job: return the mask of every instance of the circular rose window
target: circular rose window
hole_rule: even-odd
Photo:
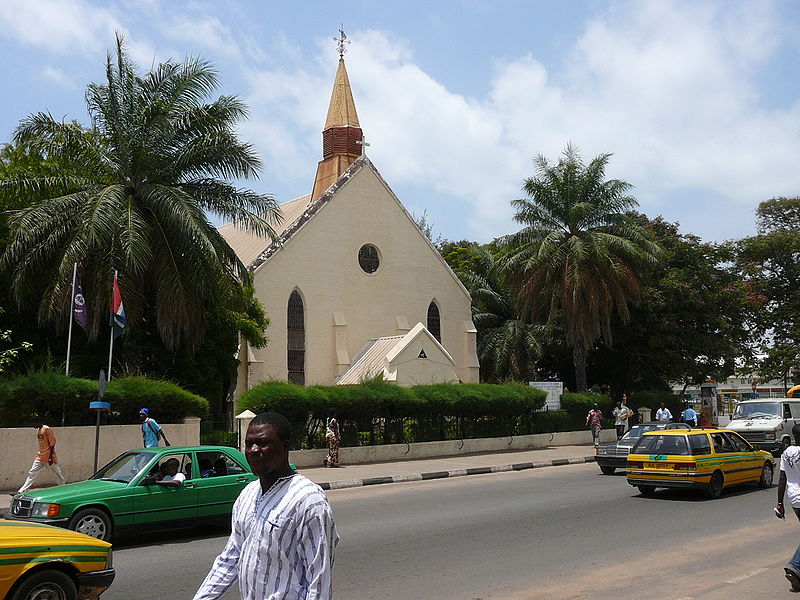
[[[374,245],[366,244],[360,248],[358,255],[358,261],[361,268],[364,272],[370,274],[376,272],[380,265],[380,260],[378,250]]]

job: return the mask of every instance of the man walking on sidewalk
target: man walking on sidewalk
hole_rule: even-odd
[[[39,476],[42,470],[45,466],[49,466],[52,471],[60,481],[60,484],[65,484],[65,479],[60,468],[55,450],[56,439],[50,427],[44,424],[42,418],[35,415],[32,419],[33,426],[37,429],[38,451],[29,472],[25,482],[19,490],[17,494],[23,494],[30,488]]]
[[[788,493],[788,499],[796,515],[800,520],[800,425],[793,425],[792,432],[796,445],[788,447],[783,453],[780,460],[780,473],[778,487],[778,497],[774,513],[780,518],[785,518],[784,497]],[[800,591],[800,545],[784,569],[786,578],[790,581],[793,590]]]
[[[599,445],[600,434],[602,427],[602,423],[603,415],[597,403],[595,403],[587,415],[586,421],[586,425],[590,427],[592,434],[593,444],[596,449]]]
[[[157,448],[159,436],[163,439],[166,447],[171,445],[165,435],[161,426],[154,419],[150,417],[150,412],[148,408],[141,408],[139,412],[139,417],[142,422],[142,430],[143,444],[145,448]]]

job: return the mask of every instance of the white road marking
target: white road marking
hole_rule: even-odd
[[[739,583],[749,578],[764,572],[770,570],[766,568],[759,568],[731,579],[725,581],[725,583],[730,584],[734,584]]]

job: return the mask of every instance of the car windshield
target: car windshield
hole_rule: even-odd
[[[652,425],[635,425],[622,436],[621,440],[626,439],[637,439],[641,437],[643,433],[653,430],[657,426],[654,424]]]
[[[632,450],[632,453],[645,454],[678,455],[691,455],[685,435],[668,435],[653,434],[642,436]]]
[[[770,418],[781,417],[780,403],[776,402],[748,402],[738,404],[731,419],[747,419]]]
[[[129,483],[140,471],[144,470],[156,454],[151,452],[133,451],[122,454],[98,470],[90,479],[94,480],[115,481],[125,483]]]

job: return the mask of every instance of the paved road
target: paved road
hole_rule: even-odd
[[[656,498],[642,498],[619,476],[600,476],[596,465],[586,464],[530,471],[484,475],[456,479],[329,491],[342,539],[335,565],[335,595],[337,599],[446,600],[600,599],[639,600],[643,598],[715,600],[796,598],[783,576],[781,567],[800,539],[800,524],[788,520],[784,524],[770,515],[776,491],[748,487],[725,494],[721,500],[708,501],[687,492],[659,492]],[[103,600],[139,600],[145,597],[190,598],[227,536],[221,531],[194,531],[120,540],[115,546],[116,581]],[[234,591],[225,598],[238,598]]]

